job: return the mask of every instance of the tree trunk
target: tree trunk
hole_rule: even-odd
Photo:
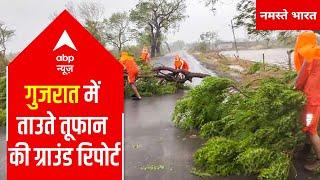
[[[155,57],[156,53],[156,41],[157,40],[153,39],[151,41],[151,56],[152,58]]]
[[[156,32],[155,36],[156,42],[156,54],[157,56],[161,55],[161,33],[160,29],[157,29]]]
[[[156,55],[159,56],[161,55],[161,41],[160,43],[158,39],[156,46]]]
[[[169,53],[171,53],[171,49],[169,43],[167,42],[165,42],[167,48]]]
[[[118,47],[118,51],[119,55],[121,55],[122,47],[120,44]]]
[[[151,47],[151,58],[155,57],[156,53],[156,40],[155,35],[153,30],[154,30],[153,26],[151,24],[150,26],[150,33],[151,39],[150,37],[151,43],[150,41]]]
[[[164,66],[160,66],[160,67],[153,68],[153,71],[157,74],[154,76],[171,82],[184,83],[187,81],[193,82],[192,81],[192,79],[195,78],[204,78],[211,75],[200,73],[195,73],[187,71],[182,69],[178,69],[178,70],[173,68]],[[179,74],[183,74],[183,78],[180,77]]]

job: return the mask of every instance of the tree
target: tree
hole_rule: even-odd
[[[104,13],[104,9],[103,5],[97,2],[91,1],[84,1],[78,5],[78,9],[80,18],[81,18],[86,21],[100,21],[102,18],[103,20]]]
[[[275,31],[259,31],[255,29],[256,25],[256,21],[255,17],[256,11],[256,0],[239,0],[237,7],[238,14],[235,17],[236,22],[236,26],[239,27],[241,26],[246,28],[248,36],[251,37],[256,37],[264,39],[267,43],[267,47],[268,47],[271,37],[274,32]],[[297,31],[279,31],[278,35],[277,36],[277,40],[285,45],[292,45],[295,40],[295,33],[293,33]],[[204,0],[206,4],[206,6],[209,6],[212,11],[215,12],[216,10],[215,6],[220,0]],[[315,33],[320,34],[320,30],[314,30]]]
[[[120,53],[125,44],[132,40],[135,36],[135,32],[131,27],[129,18],[126,12],[121,13],[121,12],[117,13],[112,14],[110,18],[104,20],[105,28],[105,35],[108,43],[116,48],[118,51]]]
[[[7,47],[6,49],[6,44],[10,39],[11,38],[15,35],[14,34],[15,31],[8,28],[4,23],[0,22],[0,58],[1,56],[4,60],[5,59],[6,53]]]
[[[105,46],[106,42],[104,35],[104,30],[105,28],[103,23],[99,21],[85,21],[84,27],[90,32],[92,36],[94,36],[96,40],[100,42],[101,45]]]
[[[206,6],[211,8],[209,9],[213,12],[217,11],[216,10],[215,4],[216,5],[218,1],[219,0],[204,0]]]
[[[296,35],[297,36],[299,31],[280,31],[277,36],[277,41],[286,46],[288,46],[293,47],[295,43],[296,39]]]
[[[160,49],[164,33],[166,33],[169,29],[173,28],[173,29],[178,27],[180,21],[186,18],[185,12],[186,8],[186,4],[185,0],[140,0],[136,6],[130,13],[130,17],[133,22],[135,22],[138,27],[142,27],[139,29],[145,30],[149,32],[151,48],[151,56],[153,57],[157,54],[158,56],[161,52]]]
[[[84,26],[103,46],[105,45],[105,41],[103,35],[104,26],[102,21],[104,13],[104,9],[102,4],[92,1],[83,1],[82,3],[78,4],[77,8],[78,12],[78,16],[82,19]]]
[[[266,45],[268,49],[269,45],[269,44],[272,38],[273,31],[270,31],[256,30],[256,1],[254,0],[241,0],[237,5],[237,9],[238,13],[235,17],[235,27],[244,27],[246,30],[249,37],[250,38],[258,38],[266,41]]]
[[[268,31],[256,30],[256,0],[239,0],[239,1],[236,8],[238,13],[234,18],[235,26],[236,28],[243,27],[244,27],[248,34],[249,38],[256,38],[261,39],[266,41],[266,46],[269,47],[269,45],[273,32],[274,31]],[[206,0],[207,4],[207,6],[211,6],[214,7],[219,0]],[[216,11],[215,7],[213,11]]]
[[[104,28],[102,20],[103,20],[104,10],[103,5],[97,2],[93,1],[84,1],[78,4],[73,3],[72,1],[68,1],[65,5],[65,7],[68,11],[70,13],[81,22],[81,23],[98,41],[103,45],[105,45],[105,41],[103,35]],[[52,19],[56,17],[58,15],[56,11],[51,16]]]
[[[172,48],[169,48],[173,51],[178,51],[183,49],[187,46],[186,45],[185,41],[181,40],[180,40],[170,43],[170,47]]]
[[[202,41],[208,44],[209,49],[211,49],[211,48],[213,41],[217,39],[217,33],[213,31],[207,31],[209,32],[202,33],[200,36],[201,41]]]

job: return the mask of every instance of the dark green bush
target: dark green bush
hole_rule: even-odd
[[[0,109],[0,126],[5,126],[6,124],[6,110],[4,109]]]
[[[261,169],[269,167],[276,157],[276,154],[268,149],[262,148],[248,148],[237,157],[237,163],[240,164],[241,168],[245,174],[251,175],[252,174],[257,174],[259,173]]]
[[[0,107],[1,109],[5,109],[6,107],[6,77],[1,77],[0,80]]]
[[[149,96],[160,95],[171,94],[175,93],[178,89],[178,87],[175,83],[167,82],[166,82],[159,84],[159,79],[152,77],[148,77],[144,78],[140,78],[136,80],[136,85],[141,96]],[[146,75],[150,75],[151,76],[153,74],[151,69],[152,67],[148,65],[144,65],[141,61],[138,60],[137,62],[140,68],[140,74]],[[130,84],[127,83],[125,87],[125,97],[129,97],[134,94],[133,93],[132,88],[131,90]]]
[[[176,85],[174,83],[170,83],[168,82],[163,84],[159,84],[158,81],[158,79],[154,78],[141,78],[137,80],[136,85],[138,89],[141,96],[146,97],[156,95],[160,95],[171,94],[175,93],[178,89]],[[129,84],[128,83],[125,87],[125,95],[126,97],[130,97],[133,93],[133,92]]]
[[[173,122],[177,125],[175,126],[181,127],[186,130],[195,129],[199,130],[203,125],[207,123],[212,121],[216,121],[220,119],[223,113],[223,109],[220,109],[220,105],[223,104],[227,97],[228,89],[232,84],[231,80],[223,78],[212,77],[208,77],[203,80],[202,84],[189,91],[184,100],[178,101],[174,111]]]
[[[291,160],[287,155],[283,154],[277,158],[268,168],[262,169],[258,177],[258,180],[287,180],[289,175],[289,171],[291,166]]]
[[[283,80],[285,83],[289,83],[294,81],[297,76],[297,75],[296,71],[289,71],[285,73],[284,76]]]
[[[300,127],[300,123],[297,119],[305,100],[304,96],[300,92],[294,91],[291,87],[279,80],[269,79],[262,82],[260,87],[254,93],[249,93],[251,97],[243,97],[243,100],[233,106],[233,110],[231,110],[229,114],[222,119],[226,123],[224,128],[222,131],[222,135],[241,140],[246,138],[251,139],[250,142],[252,145],[271,148],[282,151],[292,151],[302,141]]]
[[[257,62],[255,63],[254,64],[249,67],[251,68],[249,68],[247,73],[250,74],[254,74],[259,71],[260,71],[262,67],[262,63]]]
[[[213,175],[226,175],[235,174],[258,175],[260,179],[287,179],[293,153],[296,148],[303,143],[304,139],[298,119],[300,111],[305,101],[303,94],[293,90],[291,83],[294,76],[293,74],[287,74],[283,79],[267,79],[262,81],[260,86],[256,90],[246,89],[241,89],[241,93],[230,93],[229,88],[232,83],[226,79],[216,78],[208,78],[198,87],[193,90],[177,103],[173,119],[176,124],[184,129],[200,130],[200,136],[207,138],[214,137],[194,154],[194,159],[196,168],[204,172]]]
[[[194,160],[195,164],[199,169],[204,171],[212,175],[217,174],[227,176],[225,175],[238,174],[241,172],[238,167],[239,165],[236,160],[237,157],[242,150],[238,148],[238,143],[235,141],[221,137],[210,139],[207,143],[194,154]]]

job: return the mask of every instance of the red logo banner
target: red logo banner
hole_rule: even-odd
[[[261,30],[320,30],[320,9],[318,8],[320,5],[320,1],[310,0],[303,0],[305,1],[297,0],[256,0],[256,29]]]
[[[111,54],[91,36],[89,32],[65,10],[10,64],[7,71],[8,95],[7,101],[8,105],[7,170],[7,180],[23,179],[34,180],[43,180],[92,179],[96,180],[103,179],[123,180],[123,113],[124,109],[123,84],[123,68]]]

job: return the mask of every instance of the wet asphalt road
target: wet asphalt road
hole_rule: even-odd
[[[143,101],[138,102],[129,100],[125,101],[125,111],[126,115],[125,122],[126,127],[125,136],[125,163],[125,174],[126,180],[164,180],[177,179],[192,180],[201,179],[191,175],[190,172],[192,161],[191,155],[201,144],[202,142],[185,134],[173,126],[171,122],[171,116],[176,100],[182,96],[182,92],[174,95],[159,97],[144,98]],[[159,167],[163,165],[163,169],[159,170],[145,170],[144,168],[152,167],[153,166]]]

